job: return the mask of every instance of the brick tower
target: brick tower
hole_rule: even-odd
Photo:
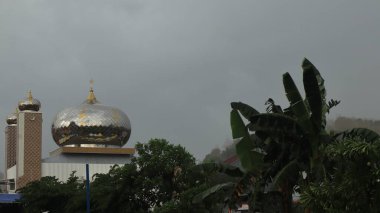
[[[39,110],[41,105],[40,102],[32,97],[31,91],[29,91],[28,98],[22,101],[20,101],[18,106],[20,111],[17,117],[17,136],[16,159],[16,189],[21,188],[31,181],[39,180],[41,177],[41,163],[42,141],[42,114]]]
[[[6,121],[7,121],[7,125],[5,129],[5,144],[6,148],[5,157],[6,170],[5,175],[7,175],[7,170],[16,165],[16,154],[17,134],[17,113],[14,113],[8,117]]]

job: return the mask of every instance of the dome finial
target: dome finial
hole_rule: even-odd
[[[26,111],[24,110],[32,111],[36,111],[36,112],[40,110],[41,105],[40,101],[34,98],[33,98],[31,90],[29,90],[27,94],[27,97],[23,100],[19,101],[18,107],[20,111]]]
[[[31,101],[33,100],[32,92],[30,89],[28,92],[28,100]]]
[[[17,123],[18,109],[16,106],[16,111],[9,116],[7,117],[6,121],[8,125],[16,125]]]
[[[97,101],[95,96],[94,93],[93,86],[94,82],[91,78],[90,83],[90,89],[89,94],[87,98],[87,103],[92,104],[96,103]]]
[[[93,90],[94,80],[92,78],[90,81],[90,89]]]

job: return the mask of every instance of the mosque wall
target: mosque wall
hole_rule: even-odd
[[[43,177],[48,176],[54,176],[60,180],[61,181],[65,181],[69,178],[73,171],[75,171],[75,175],[81,179],[81,180],[85,180],[86,174],[86,168],[85,164],[81,163],[42,163],[42,175]],[[89,164],[89,174],[91,179],[93,175],[97,173],[108,173],[110,169],[114,164]]]

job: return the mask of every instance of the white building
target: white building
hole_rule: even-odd
[[[59,148],[51,152],[49,158],[41,159],[42,143],[42,113],[40,110],[41,105],[39,101],[33,98],[30,91],[26,99],[19,102],[17,112],[7,118],[7,126],[5,129],[5,154],[6,170],[5,172],[8,192],[12,193],[32,181],[38,180],[42,177],[47,176],[54,176],[65,182],[72,172],[76,170],[76,175],[85,179],[85,164],[90,164],[90,176],[96,173],[107,173],[112,165],[119,164],[125,164],[129,163],[135,152],[134,148],[122,148],[127,142],[130,136],[131,130],[130,121],[125,113],[116,108],[100,104],[95,97],[92,87],[87,98],[80,106],[67,108],[58,113],[53,121],[51,130],[53,138]]]

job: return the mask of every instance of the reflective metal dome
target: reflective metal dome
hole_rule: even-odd
[[[13,113],[7,117],[6,121],[8,125],[16,125],[17,123],[17,117],[16,113]]]
[[[120,147],[126,144],[130,136],[131,131],[131,127],[129,119],[125,113],[118,109],[113,107],[102,105],[97,101],[92,88],[85,102],[78,106],[65,109],[57,114],[52,125],[52,135],[56,143],[60,146],[120,146]]]
[[[19,110],[22,111],[30,110],[31,111],[39,111],[41,104],[39,100],[33,98],[32,93],[30,90],[28,93],[28,97],[24,100],[19,101],[18,106]]]

